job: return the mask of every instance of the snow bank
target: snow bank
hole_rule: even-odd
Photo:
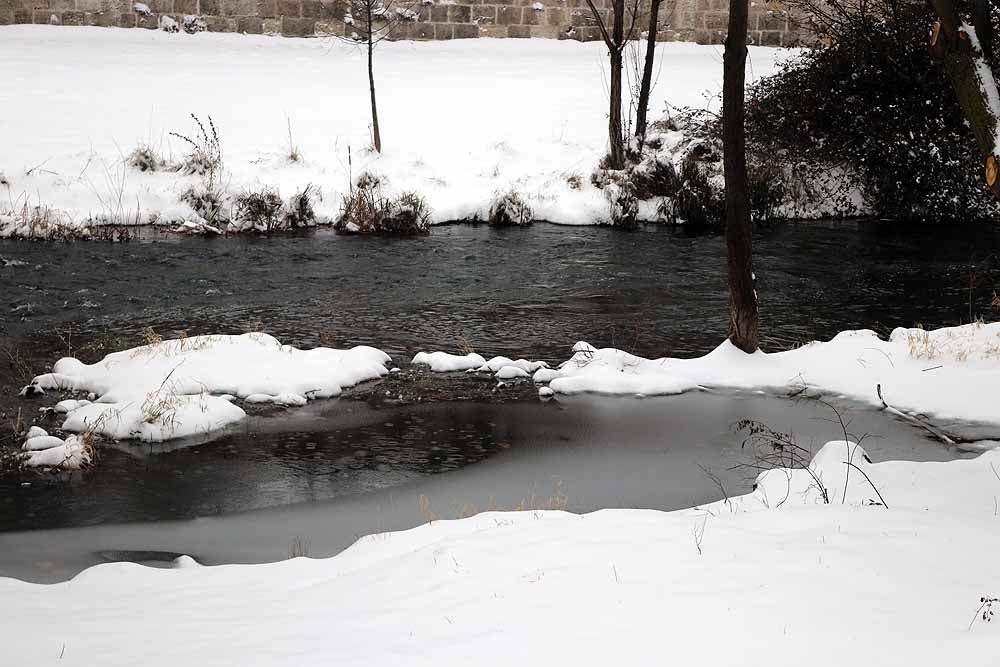
[[[436,521],[408,531],[367,536],[333,559],[298,558],[268,565],[156,569],[122,563],[95,566],[66,583],[44,586],[0,578],[0,596],[14,612],[0,628],[5,654],[15,664],[42,664],[61,654],[61,663],[84,665],[268,664],[413,665],[492,665],[565,663],[575,665],[715,665],[754,664],[796,666],[980,664],[1000,643],[1000,625],[976,620],[981,596],[998,593],[1000,540],[994,502],[998,484],[990,469],[1000,465],[1000,451],[971,460],[942,463],[863,463],[890,506],[870,506],[861,474],[851,478],[847,504],[793,494],[769,486],[770,504],[743,501],[669,513],[643,510],[606,510],[582,516],[559,512],[486,513],[456,521]],[[848,443],[828,443],[812,463],[832,483]],[[777,470],[776,478],[799,481],[799,471]]]
[[[364,345],[345,350],[325,348],[299,350],[261,332],[238,335],[201,336],[163,341],[107,355],[102,361],[88,366],[74,358],[60,359],[51,372],[34,378],[33,385],[41,388],[92,392],[99,396],[96,402],[63,400],[56,409],[67,414],[62,428],[76,432],[91,431],[117,439],[131,438],[158,441],[217,430],[246,416],[241,408],[231,403],[232,396],[256,403],[266,402],[288,406],[303,405],[307,400],[337,396],[343,388],[387,375],[386,363],[391,359],[381,351]]]
[[[21,448],[27,452],[21,463],[26,467],[53,468],[59,468],[67,470],[76,470],[91,462],[91,452],[83,439],[77,436],[71,436],[64,440],[55,436],[51,436],[44,430],[39,427],[31,427]]]
[[[418,352],[413,358],[411,363],[429,366],[432,372],[449,372],[471,370],[478,368],[487,362],[482,356],[475,353],[469,353],[465,355],[457,355],[440,351],[433,352]]]
[[[889,406],[908,413],[926,415],[938,422],[960,422],[966,425],[1000,426],[1000,413],[995,398],[1000,395],[1000,323],[978,323],[934,330],[896,328],[886,341],[870,330],[845,331],[828,342],[814,342],[788,352],[744,354],[727,341],[707,355],[693,359],[644,359],[616,349],[596,349],[585,343],[578,343],[571,358],[554,371],[536,371],[535,382],[546,383],[556,393],[569,394],[591,392],[625,395],[673,394],[699,387],[716,388],[762,389],[798,394],[842,396],[875,405],[882,405],[878,389]]]
[[[370,140],[367,78],[363,51],[335,40],[300,40],[216,33],[197,34],[18,25],[2,27],[0,42],[0,108],[6,110],[0,128],[0,167],[10,183],[0,200],[43,207],[49,220],[77,227],[89,218],[130,223],[136,218],[174,223],[193,215],[179,195],[200,179],[170,171],[141,172],[124,166],[124,157],[142,143],[176,163],[189,148],[169,132],[192,133],[191,113],[212,117],[220,133],[224,163],[223,182],[231,194],[273,186],[285,199],[312,183],[318,195],[314,208],[320,221],[334,220],[349,182],[348,147],[352,148],[353,177],[367,171],[380,175],[388,196],[409,189],[425,196],[435,222],[486,217],[497,192],[519,191],[539,219],[568,224],[592,224],[607,216],[608,203],[590,181],[590,173],[607,149],[606,50],[602,44],[559,40],[468,40],[382,43],[375,57],[383,154],[367,150]],[[667,104],[702,106],[721,89],[720,47],[667,42],[657,47],[658,82],[649,105],[655,114]],[[791,52],[751,46],[754,78],[769,73]],[[0,235],[42,234],[45,228],[17,224],[17,214],[0,219]],[[302,159],[289,161],[289,125]],[[65,123],[65,109],[86,108],[88,112]],[[469,99],[491,100],[469,114]],[[107,208],[108,202],[126,202],[125,211]],[[87,62],[88,68],[67,68],[66,62]],[[210,231],[196,223],[193,231]],[[177,30],[172,20],[163,28]]]

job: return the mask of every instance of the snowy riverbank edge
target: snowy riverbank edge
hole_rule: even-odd
[[[606,53],[602,44],[561,40],[456,40],[452,42],[386,42],[379,47],[376,62],[383,154],[371,153],[367,82],[362,51],[336,41],[281,39],[260,36],[43,26],[0,26],[0,104],[6,111],[0,135],[0,237],[121,238],[111,228],[153,222],[198,233],[216,225],[200,223],[185,192],[203,187],[205,177],[167,169],[150,156],[177,165],[191,148],[173,133],[198,138],[191,113],[217,127],[222,159],[213,184],[226,194],[226,212],[238,195],[272,189],[284,202],[309,188],[316,219],[305,224],[328,224],[338,216],[342,196],[364,171],[378,175],[388,195],[412,190],[427,199],[433,222],[486,219],[497,196],[514,190],[527,201],[535,219],[564,224],[593,224],[608,220],[609,202],[590,176],[606,149]],[[655,119],[671,106],[714,106],[721,86],[721,47],[671,42],[658,47],[658,81],[649,104]],[[755,47],[750,50],[753,77],[765,76],[794,51]],[[157,169],[143,171],[127,162],[137,147],[146,150],[138,164]],[[88,63],[82,71],[65,67],[67,61]],[[66,109],[85,109],[69,120]]]
[[[178,665],[300,665],[464,665],[549,664],[554,660],[575,664],[815,665],[819,666],[976,664],[994,651],[1000,637],[1000,624],[982,621],[982,596],[996,596],[1000,578],[998,518],[1000,450],[949,463],[866,462],[863,451],[845,442],[831,442],[815,456],[811,472],[777,469],[763,474],[754,493],[705,507],[668,513],[643,510],[605,510],[586,515],[547,511],[482,514],[457,521],[436,521],[408,531],[367,536],[336,557],[320,560],[301,558],[266,565],[202,567],[185,557],[168,571],[121,563],[96,566],[62,584],[38,585],[0,578],[0,594],[10,615],[0,630],[6,656],[22,664]],[[830,505],[821,501],[815,476],[824,482]]]

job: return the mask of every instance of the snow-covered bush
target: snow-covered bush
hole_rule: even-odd
[[[316,221],[316,216],[313,204],[313,198],[319,196],[319,190],[311,185],[307,185],[302,191],[298,192],[290,198],[285,214],[285,223],[287,227],[292,228],[305,227],[314,225]]]
[[[277,190],[267,187],[257,191],[246,191],[235,198],[231,220],[231,224],[239,230],[249,230],[265,233],[274,231],[280,228],[282,224],[284,204]]]
[[[351,192],[343,197],[340,214],[334,225],[335,230],[346,233],[364,233],[410,235],[425,234],[429,232],[430,211],[424,199],[415,193],[409,192],[393,197],[388,196],[383,193],[380,177],[365,173],[360,178]]]
[[[603,191],[609,206],[609,222],[614,227],[627,230],[635,230],[638,226],[638,199],[632,186],[626,181],[608,184]]]
[[[182,20],[182,28],[187,33],[192,34],[208,30],[207,29],[207,24],[204,18],[200,16],[190,15],[185,15]]]
[[[145,144],[141,144],[130,153],[126,159],[126,164],[130,167],[143,172],[154,172],[164,167],[166,163],[151,147]]]
[[[211,225],[218,225],[228,221],[226,202],[227,198],[225,194],[217,184],[208,181],[189,187],[180,195],[180,200],[188,205],[201,220]]]
[[[506,191],[495,193],[488,215],[488,223],[492,226],[500,227],[511,226],[527,226],[533,222],[533,210],[518,191],[511,189]]]
[[[218,131],[211,116],[207,116],[208,128],[195,114],[191,114],[197,130],[193,135],[189,136],[174,132],[169,134],[187,143],[191,151],[182,159],[180,168],[184,173],[201,175],[213,179],[222,168],[222,154]]]
[[[788,170],[797,184],[824,181],[831,172],[855,176],[842,178],[842,187],[827,194],[836,208],[850,209],[860,195],[867,209],[879,217],[966,221],[996,219],[1000,209],[983,184],[982,163],[954,92],[939,63],[933,62],[927,42],[928,28],[936,18],[929,4],[875,1],[866,6],[847,3],[819,4],[812,0],[794,0],[815,30],[831,39],[783,65],[777,73],[756,83],[747,93],[747,137],[750,156],[772,156]]]
[[[175,33],[179,32],[180,27],[176,20],[167,15],[162,15],[159,19],[158,26],[160,30],[170,33]]]

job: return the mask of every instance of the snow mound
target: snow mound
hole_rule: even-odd
[[[943,422],[960,423],[979,432],[977,440],[988,436],[981,431],[1000,427],[1000,414],[992,397],[1000,396],[1000,323],[975,323],[932,330],[897,328],[886,341],[870,330],[844,331],[827,342],[814,342],[786,352],[744,354],[727,340],[706,356],[690,359],[665,358],[650,360],[612,348],[598,349],[584,342],[575,344],[572,357],[553,371],[542,369],[534,374],[535,383],[547,384],[557,395],[587,392],[622,395],[673,394],[700,387],[763,390],[792,394],[841,396],[880,407],[884,404],[907,415],[921,414]]]
[[[50,468],[59,468],[67,470],[76,470],[91,462],[91,454],[83,439],[77,436],[71,436],[65,440],[48,434],[39,427],[32,427],[28,432],[21,449],[26,451],[26,455],[22,462],[25,467]]]
[[[482,356],[475,353],[471,353],[464,355],[457,355],[439,351],[434,352],[418,352],[413,358],[411,363],[429,366],[432,372],[446,372],[472,370],[476,369],[487,363]]]
[[[500,380],[508,380],[520,378],[526,378],[531,377],[529,373],[523,369],[516,366],[504,366],[495,373],[495,377]]]
[[[92,392],[99,396],[96,402],[64,401],[56,409],[67,414],[63,429],[79,432],[90,431],[113,438],[158,441],[213,431],[243,418],[244,411],[229,401],[233,395],[254,402],[267,402],[290,406],[304,405],[307,400],[337,396],[343,388],[387,375],[388,354],[371,347],[360,346],[346,350],[323,348],[304,350],[281,344],[276,338],[259,332],[235,336],[213,335],[167,340],[107,355],[103,360],[89,366],[72,357],[57,361],[52,372],[35,378],[32,385],[40,388]]]
[[[543,361],[529,361],[523,358],[515,360],[502,356],[495,356],[477,369],[477,372],[488,372],[495,373],[505,367],[516,367],[530,374],[535,372],[540,369],[547,368],[548,364]]]

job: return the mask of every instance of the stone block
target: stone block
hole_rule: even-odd
[[[199,3],[198,0],[174,0],[175,12],[181,15],[200,15]]]
[[[558,26],[544,25],[530,26],[531,38],[542,38],[557,39],[561,37],[562,28]]]
[[[263,20],[262,29],[264,34],[273,35],[277,35],[281,34],[281,18],[268,18]]]
[[[452,5],[448,7],[448,22],[453,23],[469,23],[471,20],[471,7],[468,5]]]
[[[431,23],[418,22],[412,26],[410,33],[410,38],[417,40],[434,40],[434,27]]]
[[[85,21],[86,25],[101,27],[112,27],[117,25],[117,18],[115,14],[107,11],[103,12],[85,13]]]
[[[120,13],[118,20],[118,27],[129,28],[135,27],[137,24],[137,17],[135,13]]]
[[[316,20],[311,18],[296,18],[287,16],[282,18],[282,35],[289,37],[309,37],[315,35],[315,28]]]
[[[15,10],[11,9],[4,9],[0,11],[0,26],[10,25],[13,24],[15,20],[14,16]]]
[[[436,23],[448,23],[448,6],[440,5],[435,5],[431,7],[431,22]]]
[[[508,26],[502,25],[496,25],[491,24],[487,25],[480,25],[479,32],[480,37],[495,38],[506,38],[508,35]]]
[[[174,12],[174,0],[151,0],[147,3],[156,14],[170,14]]]
[[[15,24],[28,24],[32,23],[33,13],[31,10],[19,9],[14,11],[13,18]]]
[[[249,34],[263,34],[263,19],[255,16],[245,16],[243,17],[239,17],[237,26],[239,32]]]
[[[512,25],[508,27],[508,36],[511,38],[531,38],[531,30],[530,26],[520,25]]]
[[[453,28],[453,35],[455,39],[460,39],[479,38],[479,27],[477,24],[469,23],[462,23],[460,24],[455,24]]]
[[[537,10],[531,7],[524,7],[522,10],[522,24],[532,26],[545,24],[545,14],[544,10]]]
[[[255,16],[257,12],[257,0],[222,0],[221,5],[222,15],[228,17],[251,16]]]
[[[453,38],[453,27],[451,24],[443,23],[436,23],[434,26],[435,39],[442,40],[448,40]]]
[[[237,23],[236,19],[219,16],[204,16],[208,31],[213,32],[236,32],[237,28]]]
[[[500,25],[507,25],[507,26],[519,24],[521,20],[521,8],[516,6],[497,6],[497,17],[496,22]]]
[[[495,6],[491,5],[481,5],[473,7],[472,13],[472,21],[478,24],[484,25],[495,24],[496,22],[497,10]]]
[[[301,16],[305,18],[314,18],[318,19],[323,17],[323,10],[322,3],[317,0],[301,0]]]
[[[283,17],[296,18],[301,17],[301,3],[297,0],[277,0],[277,15]]]
[[[203,16],[221,16],[222,14],[221,0],[200,0],[199,5],[199,14]]]

